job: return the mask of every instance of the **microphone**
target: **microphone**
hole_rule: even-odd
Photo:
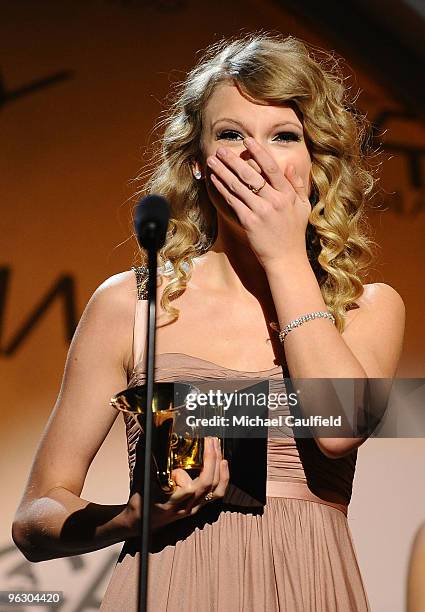
[[[148,250],[153,249],[156,251],[164,245],[170,214],[170,210],[168,202],[163,196],[152,194],[141,199],[137,205],[134,222],[135,229],[138,241],[141,246]]]

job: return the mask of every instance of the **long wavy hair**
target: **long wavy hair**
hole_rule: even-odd
[[[310,198],[312,206],[306,233],[307,254],[327,307],[335,315],[337,329],[342,332],[344,328],[345,313],[363,293],[362,279],[374,257],[373,247],[377,244],[368,236],[371,232],[364,213],[366,203],[376,181],[368,163],[370,135],[369,123],[349,98],[337,60],[329,53],[319,50],[292,36],[254,32],[240,37],[220,40],[207,48],[183,81],[175,86],[171,100],[157,126],[163,132],[151,157],[151,164],[135,179],[144,184],[135,195],[158,193],[167,198],[171,208],[171,215],[165,244],[159,252],[159,265],[169,264],[171,277],[161,295],[161,307],[175,320],[180,311],[169,303],[185,290],[193,269],[192,258],[208,251],[216,239],[216,211],[208,197],[204,181],[194,180],[190,161],[203,156],[200,150],[203,111],[217,84],[231,82],[252,99],[271,104],[290,104],[296,107],[302,120],[306,142],[312,160],[311,175],[312,192]],[[144,265],[148,259],[142,248],[139,252]]]

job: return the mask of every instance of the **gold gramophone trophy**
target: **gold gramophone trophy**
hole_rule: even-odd
[[[188,383],[155,382],[154,385],[152,407],[152,460],[158,483],[164,493],[172,493],[176,487],[172,477],[172,470],[178,468],[186,469],[192,477],[197,477],[203,465],[204,438],[201,429],[187,424],[188,411],[185,404],[188,394],[198,394],[200,389]],[[110,405],[132,417],[140,429],[140,435],[144,437],[144,426],[147,388],[145,384],[129,388],[114,395],[110,401]],[[217,415],[222,415],[223,411],[221,406],[201,407],[201,412],[196,414],[201,417]],[[222,445],[223,437],[218,429],[214,432]]]

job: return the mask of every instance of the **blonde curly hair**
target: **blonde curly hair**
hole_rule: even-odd
[[[180,312],[169,303],[185,290],[193,269],[192,258],[208,251],[216,239],[216,212],[208,197],[204,182],[193,179],[190,161],[201,157],[200,145],[202,125],[202,112],[217,84],[231,82],[252,99],[273,104],[292,104],[298,111],[302,120],[306,142],[311,158],[312,209],[306,233],[307,253],[327,307],[335,317],[337,329],[343,331],[346,312],[363,293],[361,273],[366,271],[374,257],[373,246],[377,244],[368,237],[370,227],[364,215],[365,204],[373,189],[375,178],[367,163],[369,124],[349,100],[337,60],[329,53],[319,50],[292,36],[285,37],[265,32],[256,32],[241,37],[220,40],[207,48],[183,82],[176,85],[171,102],[157,127],[164,130],[149,167],[136,178],[145,184],[135,195],[159,193],[169,200],[171,213],[166,242],[159,252],[159,265],[173,265],[172,278],[164,288],[160,306],[175,320]],[[140,249],[143,265],[147,260],[147,254]]]

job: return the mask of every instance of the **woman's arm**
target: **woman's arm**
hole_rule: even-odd
[[[292,379],[325,378],[391,379],[395,374],[402,349],[405,323],[405,308],[402,298],[391,286],[381,283],[368,286],[368,290],[361,300],[361,307],[353,312],[353,317],[342,334],[326,319],[317,319],[299,327],[289,333],[285,341],[285,354],[290,374]],[[281,329],[291,320],[307,312],[328,310],[307,257],[266,268],[267,274]],[[336,458],[349,454],[363,443],[366,438],[346,437],[336,438],[316,437],[317,445],[327,457]]]
[[[131,349],[136,295],[136,285],[133,272],[129,271],[112,276],[98,287],[87,304],[71,343],[66,362],[60,392],[36,453],[27,485],[12,526],[12,537],[17,546],[30,561],[39,561],[97,550],[123,540],[134,534],[128,522],[126,505],[106,505],[94,504],[79,497],[81,493],[89,466],[114,423],[118,412],[108,404],[111,396],[127,386],[127,363]]]
[[[49,491],[42,497],[21,503],[12,527],[12,536],[15,543],[29,561],[34,562],[86,553],[103,548],[122,541],[134,535],[127,519],[127,505],[107,505],[95,504],[81,498],[62,486],[58,486]]]

